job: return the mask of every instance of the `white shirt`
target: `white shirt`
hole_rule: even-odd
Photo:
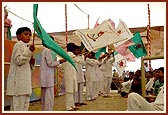
[[[14,45],[13,49],[10,63],[10,67],[8,76],[7,81],[7,90],[6,95],[22,95],[27,94],[31,95],[32,91],[32,81],[31,83],[32,72],[29,61],[30,61],[30,59],[33,54],[29,49],[29,47],[27,47],[27,44],[21,41],[19,41]]]

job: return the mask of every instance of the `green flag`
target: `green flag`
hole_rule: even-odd
[[[137,33],[134,33],[134,37],[132,38],[131,39],[134,44],[135,42],[135,44],[128,47],[129,49],[133,54],[136,58],[143,57],[141,56],[146,56],[147,54],[147,52],[145,48],[141,37],[139,32],[135,32]]]
[[[102,52],[106,53],[106,47],[101,47],[103,48],[99,48],[99,49],[95,54],[96,59],[98,59],[100,56]]]
[[[39,4],[33,4],[33,10],[34,24],[34,28],[37,33],[42,41],[42,43],[52,50],[57,54],[66,60],[73,65],[76,70],[77,70],[76,67],[76,66],[74,62],[70,56],[54,41],[52,39],[46,32],[42,27],[37,17],[38,5]]]

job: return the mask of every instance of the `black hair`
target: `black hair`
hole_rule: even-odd
[[[75,44],[73,43],[68,43],[67,46],[67,51],[73,52],[74,50]]]
[[[160,68],[157,69],[163,72],[161,73],[164,73],[164,67],[160,67]]]
[[[16,34],[16,35],[20,35],[25,31],[29,31],[31,34],[31,32],[30,28],[26,27],[21,27],[17,29]]]
[[[80,49],[80,46],[76,45],[74,45],[74,50],[79,49]]]
[[[92,51],[90,52],[92,56],[95,56],[95,52]]]

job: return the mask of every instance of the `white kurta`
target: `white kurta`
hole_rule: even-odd
[[[84,62],[86,62],[85,66],[86,70],[85,69],[86,84],[86,98],[87,100],[91,100],[94,99],[96,92],[96,81],[98,81],[96,76],[96,72],[95,68],[96,70],[95,66],[99,64],[99,61],[95,59],[87,58],[86,57],[86,61]]]
[[[133,80],[134,79],[130,80],[129,80],[120,84],[122,85],[121,92],[129,93],[130,91]]]
[[[45,111],[52,111],[54,106],[54,89],[55,73],[55,67],[59,65],[60,63],[61,62],[57,61],[56,56],[54,61],[52,58],[51,50],[47,48],[44,48],[42,52],[40,68],[40,84],[42,88],[41,89],[41,94],[42,110]]]
[[[152,79],[151,77],[145,86],[145,88],[148,92],[149,91],[153,88],[154,80],[154,76]]]
[[[127,104],[128,110],[129,111],[163,111],[164,109],[165,102],[164,101],[164,87],[163,85],[160,89],[160,91],[158,95],[155,100],[155,102],[151,103],[147,102],[143,97],[136,93],[130,93],[128,96]]]
[[[79,71],[76,72],[77,76],[78,90],[79,91],[75,93],[75,103],[82,103],[83,101],[82,102],[83,94],[84,82],[85,82],[83,70],[83,66],[85,63],[84,59],[84,55],[80,56],[79,55],[75,57],[79,59],[78,60],[74,60],[76,64],[77,70]]]
[[[112,77],[112,68],[114,60],[114,58],[113,57],[109,57],[109,58],[104,60],[104,61],[100,67],[103,74],[104,80],[103,79],[104,89],[104,93],[103,91],[104,95],[105,96],[109,96],[111,87]]]
[[[20,95],[24,95],[26,94],[31,95],[32,91],[32,85],[31,81],[32,73],[29,61],[33,53],[29,50],[29,47],[27,47],[27,44],[21,41],[19,41],[14,45],[12,54],[10,63],[10,67],[8,76],[7,81],[7,90],[6,95],[16,95],[14,96]]]
[[[44,49],[43,49],[41,58],[40,71],[40,83],[41,87],[49,87],[54,86],[54,82],[55,78],[54,80],[55,72],[55,68],[61,63],[55,59],[55,60],[52,59],[51,50],[47,48],[46,48]]]
[[[63,76],[65,81],[65,91],[67,92],[69,92],[74,93],[72,92],[77,91],[77,82],[76,71],[74,67],[67,61],[61,66],[63,66],[64,72]],[[75,60],[78,61],[78,57],[77,59],[74,54],[71,52],[67,52],[67,54]]]
[[[76,64],[77,70],[78,70],[77,73],[77,83],[84,83],[85,82],[83,70],[83,66],[84,64],[85,66],[84,55],[80,56],[76,56],[76,60],[74,60]],[[77,58],[78,58],[78,59],[77,60]]]

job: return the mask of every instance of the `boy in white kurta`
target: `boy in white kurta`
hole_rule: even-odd
[[[110,93],[112,79],[112,69],[113,63],[115,60],[113,56],[109,55],[104,59],[104,61],[100,67],[102,71],[104,78],[104,97],[107,97],[111,95],[109,95]]]
[[[22,27],[18,29],[16,33],[18,41],[14,46],[13,49],[10,63],[10,67],[8,76],[7,81],[7,88],[6,95],[11,96],[12,96],[10,109],[12,110],[10,111],[28,111],[29,105],[30,97],[32,93],[32,84],[31,80],[32,74],[31,66],[35,64],[35,60],[36,59],[32,58],[33,52],[35,49],[35,48],[32,44],[29,48],[28,45],[32,34],[30,29],[26,27]]]
[[[65,87],[66,99],[66,110],[71,111],[79,109],[75,107],[75,105],[74,96],[77,91],[77,82],[76,71],[74,67],[67,61],[68,62],[66,62],[62,64],[63,68],[63,75],[65,83]],[[67,46],[67,54],[71,57],[73,58],[74,62],[77,61],[79,61],[73,53],[74,47],[75,44],[73,43],[68,43]]]
[[[55,73],[55,68],[60,64],[66,61],[63,59],[61,59],[57,61],[57,60],[56,56],[52,57],[52,53],[54,53],[53,51],[48,48],[48,47],[43,44],[46,48],[43,49],[41,58],[40,71],[40,77],[41,93],[42,110],[43,111],[52,111],[54,106],[54,89]],[[53,40],[55,39],[51,37]]]
[[[80,47],[75,45],[74,47],[74,51],[72,52],[77,56],[74,58],[78,58],[78,60],[74,60],[77,68],[77,81],[78,85],[76,86],[78,86],[78,90],[75,94],[75,105],[78,106],[83,105],[87,105],[87,104],[83,102],[83,94],[85,79],[84,78],[83,67],[85,64],[84,55],[80,55]]]
[[[88,57],[87,57],[85,62],[86,62],[85,68],[86,68],[85,72],[86,82],[86,100],[91,100],[89,101],[94,100],[95,100],[96,88],[96,80],[97,82],[96,74],[95,65],[98,65],[99,63],[99,61],[95,59],[94,58],[94,52],[90,52],[92,53],[89,53]]]

